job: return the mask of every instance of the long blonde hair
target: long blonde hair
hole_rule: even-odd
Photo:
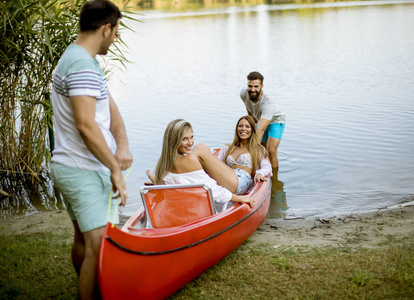
[[[192,127],[190,123],[182,119],[177,119],[172,121],[168,124],[164,134],[162,151],[156,166],[155,173],[155,184],[162,184],[164,178],[172,169],[176,158],[178,154],[178,149],[184,137],[185,132],[188,128],[192,130]]]
[[[260,164],[261,160],[268,157],[268,153],[266,149],[259,143],[254,120],[251,116],[246,115],[241,117],[237,122],[235,130],[234,140],[229,146],[229,147],[225,154],[224,161],[225,163],[228,157],[234,149],[234,148],[240,144],[240,139],[238,133],[238,128],[240,121],[244,119],[247,120],[251,127],[251,135],[247,142],[246,146],[251,157],[252,165],[252,174],[254,174]]]

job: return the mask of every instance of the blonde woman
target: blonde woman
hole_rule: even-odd
[[[211,153],[206,145],[200,144],[193,151],[194,140],[192,128],[190,123],[182,119],[177,119],[170,122],[165,130],[161,155],[157,163],[154,176],[147,170],[147,174],[150,180],[155,184],[181,184],[200,183],[205,184],[211,188],[213,196],[215,202],[225,207],[230,206],[236,202],[247,203],[253,208],[253,200],[248,196],[240,196],[233,194],[235,190],[232,185],[228,185],[233,181],[237,181],[237,177],[233,170],[224,164],[214,156]],[[208,175],[206,168],[209,170],[214,170],[214,176]],[[227,179],[232,176],[232,180]]]
[[[267,151],[258,141],[254,119],[250,116],[242,116],[237,123],[233,142],[222,147],[217,157],[235,171],[238,178],[238,186],[235,194],[245,194],[252,184],[266,180],[266,176],[272,176],[272,168]]]

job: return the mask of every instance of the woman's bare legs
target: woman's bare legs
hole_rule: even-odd
[[[237,191],[238,183],[238,179],[236,174],[233,169],[232,169],[223,162],[218,159],[217,157],[212,154],[208,146],[204,144],[199,144],[193,147],[193,154],[196,155],[206,173],[212,178],[217,181],[218,185],[222,186],[229,190],[230,192],[234,193]]]

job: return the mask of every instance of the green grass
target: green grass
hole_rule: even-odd
[[[77,279],[71,263],[70,257],[71,245],[67,245],[68,234],[62,235],[57,235],[50,233],[36,233],[28,235],[16,235],[10,236],[1,234],[0,257],[0,299],[76,299],[77,295]]]
[[[170,299],[414,299],[414,241],[390,241],[387,245],[372,249],[360,248],[356,250],[345,248],[274,247],[268,244],[253,245],[249,243],[244,244],[218,264],[187,285]],[[50,233],[21,234],[10,236],[0,232],[1,243],[0,248],[0,299],[77,299],[77,280],[70,261],[71,245],[67,243],[71,233],[60,234]]]
[[[352,250],[348,249],[325,249],[300,247],[275,249],[269,245],[262,245],[251,247],[245,244],[218,264],[206,272],[174,295],[171,299],[414,299],[414,242],[406,244],[394,244],[386,248]]]

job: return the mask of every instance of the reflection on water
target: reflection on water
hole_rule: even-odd
[[[261,6],[250,8],[229,8],[190,13],[173,13],[146,12],[144,23],[135,27],[136,33],[122,35],[130,48],[131,60],[135,61],[124,74],[117,74],[109,84],[126,122],[135,159],[133,169],[127,184],[130,201],[122,213],[131,215],[140,204],[137,191],[146,179],[145,170],[154,168],[161,148],[162,135],[167,123],[174,118],[185,118],[193,124],[196,143],[206,143],[211,147],[224,145],[232,139],[235,121],[247,112],[237,94],[246,83],[246,74],[255,69],[265,75],[264,89],[276,98],[287,117],[286,129],[278,151],[280,167],[273,195],[272,214],[278,212],[295,216],[329,213],[335,214],[360,209],[370,209],[398,203],[414,192],[414,105],[412,80],[414,67],[414,4],[389,4],[397,1],[379,1],[382,5],[369,5],[370,1],[335,5],[307,5],[305,10],[299,6]]]
[[[310,6],[323,6],[327,5],[332,6],[341,6],[370,5],[363,2],[375,2],[381,4],[384,0],[375,1],[373,0],[364,0],[360,1],[356,0],[172,0],[137,0],[135,1],[130,1],[125,9],[129,11],[146,11],[150,10],[165,11],[187,11],[192,10],[194,11],[202,9],[219,9],[232,7],[255,6],[280,6],[280,9],[289,9]],[[121,8],[124,8],[124,0],[111,0]],[[388,0],[391,1],[398,2],[406,0]]]
[[[286,216],[286,212],[288,209],[286,193],[284,189],[284,183],[277,178],[279,178],[278,173],[280,168],[273,168],[273,175],[271,179],[272,180],[271,199],[268,215],[268,217],[273,219],[282,218]]]
[[[128,10],[174,10],[178,11],[183,10],[206,8],[219,8],[233,6],[248,5],[279,4],[298,3],[296,4],[306,3],[310,3],[314,1],[310,0],[172,0],[138,0],[132,2],[128,4]],[[123,0],[113,0],[119,7],[123,7]],[[325,0],[318,0],[314,2],[320,2]],[[344,1],[351,1],[349,0],[341,0]],[[328,2],[333,0],[327,0]]]
[[[35,178],[30,175],[23,175],[17,174],[9,180],[5,180],[4,184],[1,188],[5,190],[10,196],[0,194],[0,218],[16,215],[27,215],[35,213],[39,211],[52,210],[59,210],[64,209],[64,205],[62,201],[54,196],[55,195],[52,184],[52,180],[48,174],[39,174],[37,178]]]
[[[265,76],[264,89],[277,99],[287,116],[286,129],[278,151],[280,166],[273,179],[272,201],[270,214],[274,216],[348,212],[357,209],[372,209],[405,201],[414,195],[414,72],[414,1],[395,1],[369,1],[307,5],[267,5],[201,10],[182,13],[144,12],[143,23],[134,24],[134,32],[122,32],[122,38],[129,48],[128,59],[134,62],[124,71],[114,72],[109,82],[110,89],[125,120],[134,162],[127,184],[129,198],[127,206],[119,211],[125,215],[132,215],[141,204],[139,189],[147,179],[144,171],[154,169],[161,147],[163,131],[170,120],[183,117],[192,123],[196,142],[219,147],[232,140],[236,121],[247,112],[237,94],[246,83],[246,74],[256,69]]]

